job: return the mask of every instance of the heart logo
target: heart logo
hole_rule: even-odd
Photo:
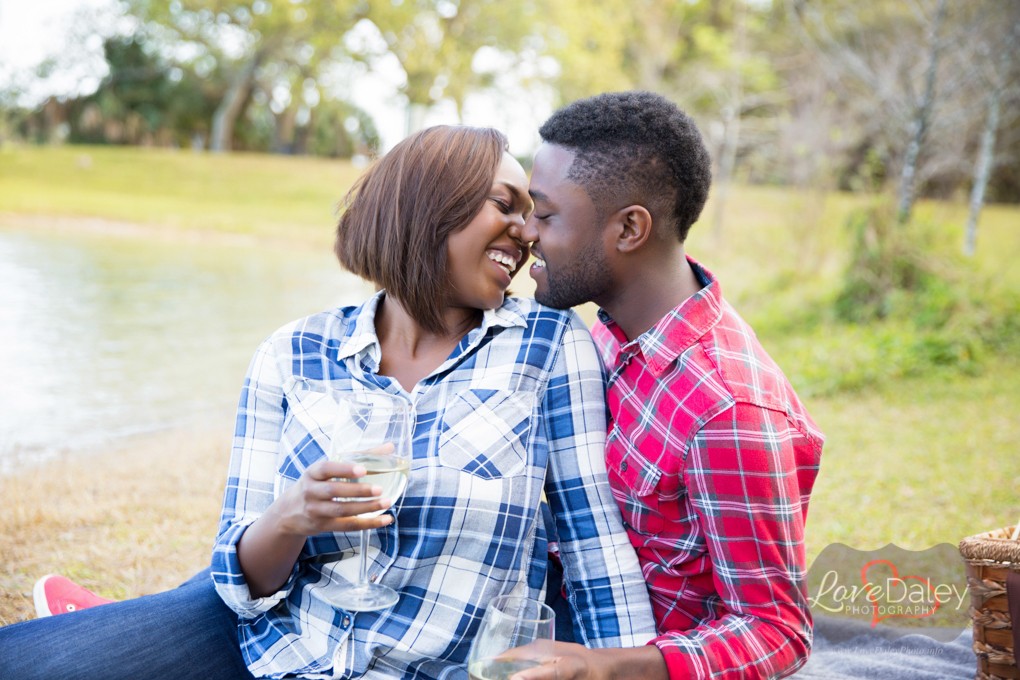
[[[931,616],[937,612],[942,603],[928,579],[913,575],[900,577],[894,564],[888,560],[876,559],[865,564],[861,571],[861,579],[867,592],[868,599],[872,604],[872,628],[885,619],[896,617],[907,618],[922,618]],[[881,590],[881,586],[875,586],[867,579],[867,571],[876,564],[886,564],[891,570],[894,578],[904,583],[910,578],[921,582],[931,591],[935,604],[930,612],[922,614],[887,614],[880,617],[877,600],[873,595],[873,588]]]

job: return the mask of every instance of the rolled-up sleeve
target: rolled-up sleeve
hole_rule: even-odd
[[[297,563],[283,587],[271,596],[252,598],[237,556],[237,544],[245,530],[270,506],[276,496],[275,482],[280,452],[280,440],[287,409],[282,380],[271,337],[262,343],[252,361],[243,385],[238,408],[230,463],[217,535],[213,551],[211,569],[215,588],[224,602],[242,618],[253,618],[270,609],[287,596],[293,586],[298,570]]]
[[[556,523],[566,591],[574,616],[575,638],[589,647],[630,647],[644,644],[655,636],[655,626],[647,590],[636,554],[625,531],[607,479],[605,459],[606,418],[603,371],[595,346],[587,329],[576,314],[571,314],[571,322],[564,335],[544,397],[542,410],[549,449],[549,469],[545,491]]]

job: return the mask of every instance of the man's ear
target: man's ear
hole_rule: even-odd
[[[632,205],[619,210],[612,218],[616,233],[615,246],[618,252],[625,253],[631,253],[642,247],[650,239],[652,232],[652,218],[647,209],[639,205]]]

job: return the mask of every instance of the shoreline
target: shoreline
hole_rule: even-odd
[[[303,238],[286,239],[281,237],[146,223],[125,221],[93,216],[0,211],[0,228],[65,232],[102,237],[157,240],[162,242],[233,247],[238,248],[267,248],[327,252],[331,245],[325,241],[321,243]]]
[[[23,474],[55,462],[84,459],[107,455],[116,455],[137,446],[145,446],[146,442],[166,436],[173,437],[182,432],[191,432],[213,434],[218,431],[228,431],[232,426],[235,413],[232,408],[225,408],[217,415],[207,415],[201,418],[181,419],[172,422],[152,423],[125,428],[118,432],[108,432],[92,439],[55,448],[40,444],[25,446],[18,443],[0,451],[0,481]]]

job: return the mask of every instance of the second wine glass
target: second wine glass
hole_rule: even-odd
[[[552,658],[554,649],[555,613],[549,606],[532,599],[513,596],[498,596],[487,607],[478,632],[472,643],[468,658],[468,671],[470,680],[507,680],[515,673],[540,666]]]
[[[411,431],[410,404],[405,400],[383,393],[338,393],[333,394],[339,405],[328,457],[333,461],[360,464],[366,468],[367,474],[361,478],[347,481],[378,485],[383,489],[380,497],[389,498],[395,503],[407,487],[411,455]],[[362,530],[359,578],[356,583],[346,582],[331,589],[330,603],[339,608],[351,611],[373,611],[392,607],[400,598],[392,588],[370,582],[367,577],[369,530]],[[360,515],[364,518],[376,517],[385,511],[381,510]],[[342,501],[364,501],[370,499],[362,498],[340,499]]]

